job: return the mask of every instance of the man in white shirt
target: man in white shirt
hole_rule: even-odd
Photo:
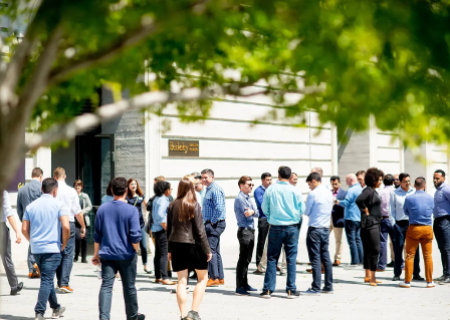
[[[65,206],[69,213],[70,231],[70,236],[66,247],[62,252],[62,256],[61,263],[56,272],[57,280],[57,285],[60,292],[67,293],[72,293],[73,289],[69,286],[70,276],[73,264],[73,260],[75,245],[75,217],[81,226],[81,237],[85,237],[85,225],[78,195],[74,188],[67,185],[65,181],[66,177],[65,170],[59,166],[53,173],[54,179],[56,179],[58,183],[58,190],[56,199],[62,202]]]
[[[6,225],[7,219],[16,234],[16,243],[21,243],[21,236],[17,228],[14,213],[11,207],[8,193],[5,191],[3,191],[3,206],[2,204],[3,211],[2,220],[0,224],[0,254],[5,271],[11,290],[9,295],[15,295],[22,290],[23,286],[22,282],[18,283],[18,280],[16,275],[14,266],[11,255],[11,240],[9,232],[9,229]]]

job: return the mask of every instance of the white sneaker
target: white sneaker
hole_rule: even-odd
[[[407,288],[411,288],[411,284],[407,282],[400,282],[399,285],[400,287]]]
[[[435,284],[432,280],[432,282],[428,282],[427,284],[427,288],[431,288],[435,287]]]

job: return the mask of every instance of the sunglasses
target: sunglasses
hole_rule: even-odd
[[[254,184],[250,183],[252,184],[244,184],[249,187],[254,187]]]

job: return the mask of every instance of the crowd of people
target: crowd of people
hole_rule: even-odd
[[[99,319],[110,319],[113,283],[118,276],[122,279],[127,319],[143,320],[146,316],[139,313],[136,287],[137,263],[137,251],[141,252],[144,273],[153,273],[148,268],[148,237],[154,242],[154,269],[155,283],[174,286],[182,320],[198,320],[200,306],[206,287],[216,287],[225,284],[222,256],[220,250],[221,236],[226,228],[226,203],[224,189],[214,180],[214,171],[210,169],[184,176],[179,183],[175,199],[172,195],[171,185],[162,175],[154,179],[154,196],[147,201],[136,179],[116,178],[110,181],[94,221],[89,221],[92,205],[88,195],[83,192],[83,181],[76,180],[73,188],[68,186],[64,169],[59,167],[53,171],[53,178],[44,179],[41,168],[33,169],[31,181],[19,190],[17,201],[17,212],[22,223],[22,230],[18,230],[7,192],[3,191],[3,222],[0,226],[2,246],[1,257],[11,289],[11,295],[15,295],[23,289],[23,282],[18,282],[11,256],[11,240],[6,223],[7,219],[16,234],[16,242],[21,243],[21,233],[29,242],[28,258],[29,278],[41,278],[34,319],[42,320],[49,301],[53,318],[59,318],[66,310],[57,301],[56,290],[62,293],[73,293],[69,284],[73,263],[78,261],[81,254],[81,263],[87,263],[86,227],[93,225],[94,253],[92,263],[100,268],[102,281],[99,297]],[[450,284],[450,186],[445,183],[445,172],[439,169],[434,172],[433,181],[436,191],[434,198],[425,192],[427,185],[424,177],[417,177],[412,188],[410,175],[406,172],[397,175],[387,174],[376,168],[347,175],[345,181],[349,190],[342,189],[340,176],[332,176],[329,184],[323,180],[323,169],[315,167],[305,179],[311,191],[305,199],[297,186],[299,176],[285,165],[278,168],[277,182],[272,185],[272,175],[266,172],[261,175],[261,185],[252,193],[255,184],[250,176],[244,175],[237,182],[239,193],[234,202],[234,210],[238,227],[239,256],[236,268],[236,296],[246,296],[259,290],[249,285],[248,272],[256,242],[256,275],[264,275],[264,284],[259,297],[269,299],[275,290],[277,274],[286,275],[286,292],[288,300],[304,295],[333,294],[333,268],[341,265],[344,232],[350,249],[350,267],[363,267],[365,271],[364,281],[374,287],[381,282],[376,277],[377,272],[385,272],[388,266],[394,266],[393,281],[398,281],[401,288],[410,288],[412,281],[425,281],[427,288],[434,288],[433,275],[432,242],[436,236],[444,273],[438,280],[440,284]],[[301,293],[296,286],[297,253],[303,217],[309,217],[306,242],[312,279],[311,287]],[[187,298],[189,277],[197,279],[192,305],[188,309]],[[329,258],[329,238],[334,231],[336,246],[334,259]],[[419,243],[425,260],[425,279],[420,276]],[[389,237],[391,242],[391,263],[387,264]],[[172,280],[172,272],[176,272],[178,280]],[[400,280],[403,268],[405,272],[404,281]],[[56,289],[54,283],[55,274],[57,281]]]

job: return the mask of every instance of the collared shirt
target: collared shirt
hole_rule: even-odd
[[[404,212],[409,218],[409,224],[416,224],[432,226],[432,217],[434,206],[434,200],[432,196],[427,194],[422,190],[418,190],[413,194],[409,196],[405,199],[404,208]]]
[[[152,207],[152,211],[153,223],[151,227],[151,231],[154,232],[158,232],[164,230],[164,229],[161,224],[162,223],[167,223],[167,210],[170,204],[170,202],[169,198],[164,195],[162,195],[162,196],[154,198]]]
[[[199,193],[201,197],[201,204],[203,207],[204,198],[206,193],[206,189],[204,187]]]
[[[444,183],[439,187],[438,187],[436,192],[434,196],[434,208],[433,212],[435,218],[439,218],[450,214],[450,187],[448,184]]]
[[[383,189],[378,190],[378,193],[381,198],[382,203],[381,204],[381,212],[383,217],[390,217],[391,215],[391,199],[390,201],[391,195],[395,189],[394,185],[390,185],[392,186],[387,186]]]
[[[404,191],[401,187],[397,189],[391,194],[391,213],[394,217],[396,221],[408,220],[409,219],[407,215],[405,215],[403,208],[405,201],[406,197],[411,195],[414,194],[415,190],[413,189],[409,189],[408,191]]]
[[[199,202],[200,208],[201,209],[202,207],[202,200],[201,196],[199,192],[195,191],[197,202],[198,204]]]
[[[3,191],[3,206],[2,204],[3,209],[2,222],[6,222],[8,217],[13,216],[14,214],[14,213],[11,206],[9,198],[9,195],[7,191]]]
[[[345,208],[344,212],[344,216],[345,220],[357,221],[361,221],[361,213],[358,207],[355,202],[358,196],[362,193],[362,188],[361,186],[358,182],[351,186],[350,186],[348,190],[344,200],[340,201],[339,200],[339,205],[343,206]]]
[[[254,218],[258,218],[259,216],[258,210],[255,205],[251,200],[249,195],[246,194],[241,191],[236,198],[234,204],[234,209],[236,217],[238,227],[246,228],[245,227],[254,229]],[[246,209],[250,209],[256,212],[252,216],[246,217],[244,213],[248,210]]]
[[[263,211],[261,207],[266,189],[263,185],[260,185],[259,187],[255,189],[254,194],[255,201],[256,203],[260,218],[267,218]]]
[[[69,219],[70,223],[75,221],[75,216],[82,212],[79,201],[79,197],[75,189],[69,186],[63,181],[58,181],[58,188],[56,200],[57,199],[62,202],[67,208],[69,212]]]
[[[338,194],[341,190],[341,188],[337,189],[336,191],[332,190],[332,194],[334,198],[335,197],[336,198]]]
[[[221,220],[225,220],[226,216],[225,194],[223,190],[216,182],[212,182],[210,186],[206,188],[206,192],[203,203],[202,211],[204,222],[209,221],[213,224],[217,223],[217,221]]]
[[[24,220],[30,221],[30,236],[31,252],[34,254],[57,253],[61,252],[61,226],[60,217],[69,215],[67,207],[60,201],[49,194],[43,194],[40,198],[31,203],[26,209],[23,219]]]
[[[303,197],[300,190],[291,185],[287,182],[283,181],[277,181],[277,183],[270,186],[265,193],[263,202],[261,207],[268,219],[269,224],[274,225],[294,225],[300,223],[301,217],[304,210]]]
[[[330,218],[333,206],[333,196],[327,188],[323,185],[319,185],[313,190],[309,194],[306,201],[306,209],[304,214],[309,217],[309,226],[317,228],[330,228]]]
[[[17,197],[17,212],[20,220],[22,221],[23,216],[27,206],[31,203],[37,199],[42,195],[41,188],[41,183],[38,181],[33,179],[23,187],[19,189]]]

